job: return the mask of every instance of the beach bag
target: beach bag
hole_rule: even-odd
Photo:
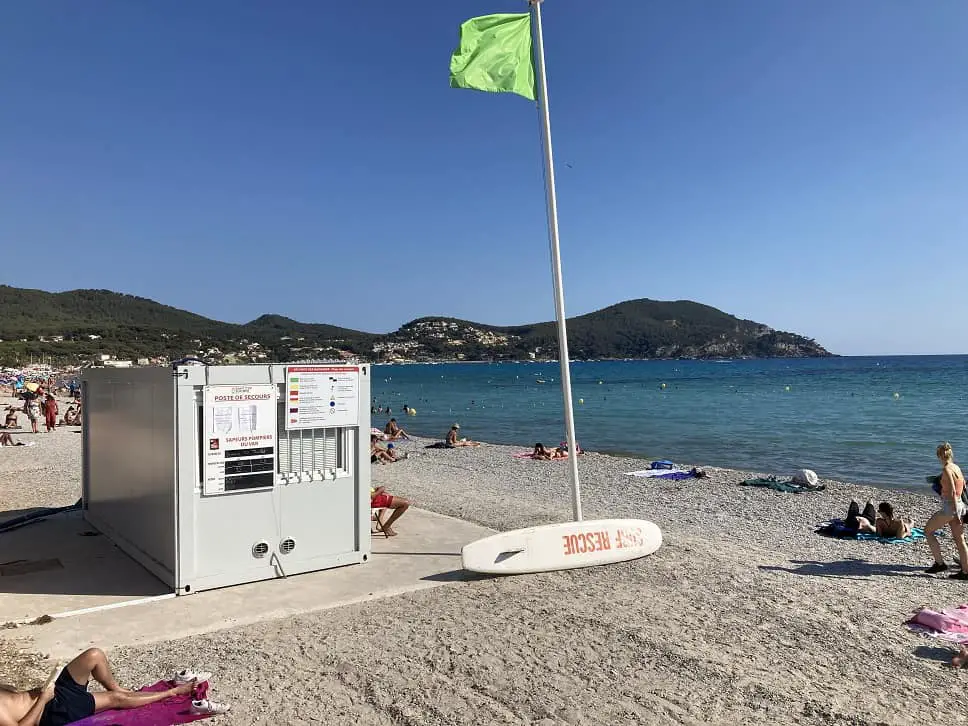
[[[801,469],[793,475],[792,479],[795,484],[808,487],[817,487],[819,481],[819,477],[813,470],[805,469]]]
[[[671,470],[675,468],[674,462],[667,460],[657,460],[652,462],[651,463],[650,468],[653,470]]]
[[[941,485],[941,474],[936,475],[930,475],[926,477],[926,481],[931,484],[932,491],[938,496],[940,497],[942,492]],[[968,507],[968,486],[964,486],[961,498],[962,502]]]

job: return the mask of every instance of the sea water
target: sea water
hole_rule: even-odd
[[[924,486],[924,476],[939,471],[934,452],[939,441],[950,441],[961,460],[968,465],[968,356],[905,356],[711,361],[630,361],[574,362],[571,367],[576,429],[579,444],[586,449],[785,475],[799,468],[815,469],[822,477],[883,485]],[[443,438],[453,422],[461,424],[461,436],[495,443],[556,445],[565,439],[559,364],[551,363],[375,365],[372,372],[373,406],[390,408],[400,425],[413,434]],[[375,412],[372,425],[382,427],[389,416]],[[404,404],[417,410],[414,416],[403,415]]]

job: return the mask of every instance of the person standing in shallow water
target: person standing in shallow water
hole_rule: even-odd
[[[943,467],[940,482],[942,508],[930,517],[925,526],[925,533],[935,563],[925,571],[929,573],[937,573],[949,569],[943,557],[938,539],[935,533],[945,525],[949,526],[960,559],[960,571],[951,575],[950,578],[968,580],[968,549],[964,537],[965,530],[962,519],[966,513],[966,508],[962,500],[962,495],[965,485],[965,479],[961,469],[954,461],[953,451],[950,443],[945,442],[937,447],[936,454]]]

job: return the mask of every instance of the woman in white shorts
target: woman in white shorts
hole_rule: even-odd
[[[929,519],[924,529],[935,563],[925,571],[932,574],[947,570],[948,566],[945,562],[935,532],[948,524],[960,558],[960,571],[951,575],[950,578],[968,580],[968,550],[964,537],[965,531],[962,519],[966,513],[966,507],[961,498],[965,487],[965,478],[960,468],[953,460],[953,451],[950,443],[946,442],[938,446],[936,453],[943,467],[940,480],[942,508]]]

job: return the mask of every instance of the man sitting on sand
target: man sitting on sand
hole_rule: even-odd
[[[391,418],[386,425],[384,432],[386,440],[394,440],[402,438],[409,439],[409,435],[401,428],[398,425],[395,418]]]
[[[385,488],[381,486],[371,490],[371,508],[380,508],[393,510],[389,518],[385,521],[380,521],[381,529],[387,536],[395,536],[398,534],[392,529],[392,525],[406,512],[410,505],[409,501],[400,497],[393,496],[386,493]]]
[[[845,523],[846,527],[854,531],[873,533],[886,538],[902,539],[910,535],[913,527],[913,519],[905,520],[895,516],[892,505],[887,502],[881,502],[875,512],[872,500],[868,500],[862,513],[857,500],[852,500],[849,506]]]
[[[13,406],[9,406],[6,410],[6,414],[3,428],[19,428],[18,417],[18,410]]]
[[[0,726],[62,726],[110,709],[136,709],[177,696],[190,695],[198,684],[197,678],[207,679],[210,674],[194,674],[184,671],[173,678],[174,686],[166,691],[137,692],[121,688],[113,677],[106,656],[100,649],[92,648],[83,652],[66,666],[57,677],[42,688],[20,691],[7,686],[0,686]],[[192,714],[203,715],[223,714],[229,710],[228,706],[205,700],[194,700],[191,707]],[[87,687],[91,677],[103,686],[104,692],[88,692]]]
[[[72,403],[68,408],[63,417],[62,424],[60,425],[79,425],[80,421],[79,413]]]
[[[460,429],[459,424],[455,423],[451,428],[446,437],[446,444],[447,448],[475,446],[481,446],[480,442],[471,441],[465,438],[458,440],[457,436]]]

